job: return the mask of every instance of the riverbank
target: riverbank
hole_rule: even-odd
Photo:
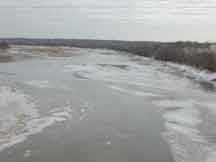
[[[124,41],[100,40],[63,39],[0,39],[0,42],[5,42],[12,45],[17,45],[50,46],[65,46],[83,48],[104,49],[108,49],[120,51],[127,52],[142,56],[156,58],[154,59],[165,61],[178,63],[187,65],[195,67],[202,70],[207,70],[212,72],[216,72],[216,45],[212,43],[183,42],[178,42],[168,43],[158,42]]]

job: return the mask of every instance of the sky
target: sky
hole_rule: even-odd
[[[0,37],[14,37],[37,38],[70,38],[93,39],[135,40],[154,41],[176,41],[180,40],[203,41],[207,41],[216,42],[216,23],[215,19],[216,13],[216,0],[6,0],[0,0]]]

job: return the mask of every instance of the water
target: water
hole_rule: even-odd
[[[120,0],[78,0],[45,0],[41,1],[37,0],[24,0],[21,2],[17,0],[9,0],[0,2],[0,23],[1,29],[0,33],[1,37],[26,37],[30,38],[34,37],[38,38],[78,38],[101,39],[141,40],[168,41],[188,40],[197,41],[215,41],[215,25],[216,4],[215,0],[207,0],[203,1],[197,0]]]
[[[16,61],[0,64],[0,161],[9,162],[34,162],[38,161],[55,162],[62,161],[66,162],[75,161],[111,161],[115,162],[136,161],[159,162],[163,161],[170,162],[212,162],[216,160],[215,135],[216,131],[215,126],[216,120],[214,83],[208,81],[209,73],[202,72],[183,66],[172,64],[166,64],[154,60],[115,51],[68,48],[62,48],[56,49],[32,47],[14,47],[7,52],[12,55]]]

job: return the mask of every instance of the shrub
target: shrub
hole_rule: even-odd
[[[163,46],[158,49],[155,55],[155,59],[164,61],[180,63],[180,64],[184,64],[195,67],[201,69],[207,69],[207,70],[216,72],[216,53],[208,49],[203,47],[202,51],[201,49],[197,47],[189,48],[188,47],[186,51],[185,48],[178,46],[179,47],[175,46],[170,45],[166,46]]]
[[[0,42],[0,49],[8,49],[9,48],[9,44],[5,42]]]
[[[155,59],[165,61],[169,61],[173,62],[184,63],[186,61],[185,58],[185,53],[183,49],[184,48],[174,47],[169,46],[165,47],[162,47],[156,52]]]
[[[187,64],[191,65],[200,69],[206,69],[210,71],[216,71],[216,57],[215,53],[208,51],[204,52],[198,53],[193,53],[193,54],[189,56],[192,57],[188,60]]]

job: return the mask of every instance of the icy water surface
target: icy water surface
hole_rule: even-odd
[[[57,162],[61,161],[68,162],[74,161],[79,162],[100,162],[104,161],[121,162],[133,161],[140,162],[214,162],[216,158],[216,129],[215,125],[216,119],[214,83],[208,81],[209,74],[186,67],[172,64],[166,64],[137,56],[113,51],[69,48],[27,47],[12,47],[7,53],[13,57],[12,62],[0,63],[0,161],[9,162]]]

